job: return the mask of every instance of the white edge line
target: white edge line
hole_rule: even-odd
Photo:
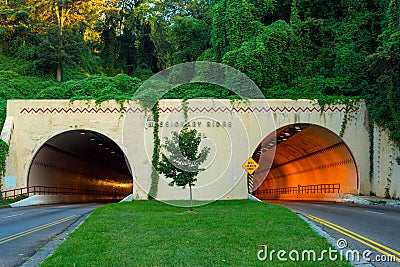
[[[364,212],[376,214],[383,215],[386,213],[372,211],[366,210],[364,210]]]
[[[14,217],[24,215],[24,213],[20,213],[20,214],[11,215],[3,217],[3,219]]]

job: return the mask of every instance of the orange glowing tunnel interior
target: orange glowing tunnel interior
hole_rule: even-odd
[[[327,129],[316,125],[306,124],[294,124],[279,129],[274,133],[265,138],[260,144],[252,156],[255,161],[259,163],[259,167],[254,174],[248,177],[249,185],[249,191],[255,196],[260,199],[317,200],[336,200],[340,193],[356,193],[358,186],[358,174],[356,165],[352,155],[346,144],[339,136]]]
[[[79,190],[83,195],[88,193],[99,192],[98,195],[113,195],[121,197],[128,195],[132,192],[133,180],[123,152],[116,143],[107,137],[99,133],[91,131],[73,130],[58,135],[48,140],[37,152],[30,166],[28,177],[28,186],[37,186],[64,189],[70,188]]]

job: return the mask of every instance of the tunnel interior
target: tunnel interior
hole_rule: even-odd
[[[122,198],[132,193],[133,181],[129,165],[126,160],[123,152],[117,144],[109,138],[102,134],[93,131],[81,130],[72,130],[53,137],[43,144],[34,157],[30,166],[28,177],[28,186],[58,188],[65,193],[70,192],[66,189],[74,189],[75,194],[80,195],[94,195],[99,198],[110,199],[111,195],[114,199]]]
[[[259,145],[252,156],[255,161],[259,163],[259,167],[254,174],[248,177],[250,193],[261,199],[304,199],[311,200],[315,198],[321,200],[325,198],[332,199],[333,194],[346,193],[356,193],[358,186],[358,174],[356,164],[351,152],[343,140],[333,132],[323,127],[310,124],[294,124],[280,128],[274,133],[266,137]]]

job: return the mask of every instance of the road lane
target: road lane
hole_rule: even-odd
[[[74,205],[51,205],[27,207],[3,209],[0,209],[0,266],[5,267],[19,266],[39,249],[54,237],[70,225],[100,206],[100,204],[76,204]]]
[[[387,259],[386,262],[400,262],[400,252],[394,250],[386,246],[359,234],[349,230],[345,228],[322,219],[311,215],[304,215],[309,219],[313,221],[329,228],[350,238],[351,239],[355,240],[380,253],[379,258],[380,259],[384,258]],[[337,245],[340,245],[340,248],[344,248],[348,246],[348,243],[346,239],[342,239],[337,241]],[[374,261],[374,257],[370,257],[371,253],[365,254],[360,253],[364,257],[368,257],[370,262]],[[352,260],[355,261],[355,259]],[[359,259],[356,260],[359,261]]]
[[[312,215],[308,218],[313,220],[327,232],[337,240],[343,237],[348,243],[350,249],[356,249],[361,252],[367,250],[374,251],[370,258],[374,259],[376,255],[382,255],[382,251],[371,248],[371,242],[367,242],[369,245],[351,238],[346,231],[347,235],[340,231],[341,229],[333,226],[342,227],[349,231],[365,237],[370,240],[391,249],[396,252],[400,252],[400,233],[399,229],[400,221],[400,207],[386,207],[380,206],[362,205],[347,203],[315,202],[274,201],[274,203],[282,205],[290,209],[295,212],[307,215]],[[371,262],[372,265],[381,267],[400,266],[400,263],[388,262]],[[391,255],[396,253],[389,252]],[[358,238],[352,234],[353,237]]]
[[[10,236],[3,238],[0,239],[0,245],[22,237],[45,229],[51,227],[55,226],[62,223],[75,219],[77,216],[78,215],[74,215],[52,222],[42,225],[26,230]]]

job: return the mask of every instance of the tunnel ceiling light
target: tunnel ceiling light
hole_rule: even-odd
[[[97,144],[100,146],[103,146],[103,144],[101,143]]]
[[[80,134],[81,135],[86,135],[86,132],[81,131]]]
[[[109,152],[112,154],[115,154],[115,152],[113,151]]]
[[[93,138],[88,139],[91,141],[95,141],[95,138],[91,137]]]
[[[111,149],[109,147],[105,147],[106,151],[107,150]]]

